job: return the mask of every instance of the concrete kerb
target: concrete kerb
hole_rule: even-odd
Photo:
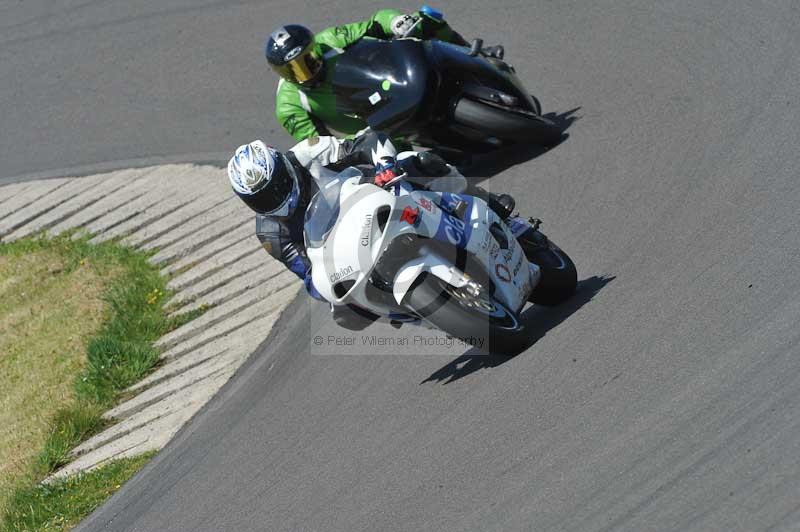
[[[112,461],[136,456],[163,448],[184,424],[203,406],[204,402],[193,404],[127,434],[81,456],[44,480],[43,485],[81,473],[90,472]],[[217,378],[213,387],[215,391],[231,376],[231,372],[220,374]]]
[[[81,228],[97,220],[111,211],[124,204],[136,200],[148,191],[141,189],[136,189],[135,182],[152,170],[141,169],[139,170],[124,170],[112,173],[126,183],[113,194],[107,195],[97,202],[74,214],[69,218],[58,223],[46,231],[47,235],[54,236],[67,230]],[[112,180],[112,174],[108,174]]]
[[[125,393],[135,393],[162,382],[175,375],[191,369],[208,360],[220,356],[226,356],[230,353],[254,350],[260,343],[265,335],[271,330],[274,320],[274,314],[269,314],[262,318],[257,318],[247,323],[256,331],[260,331],[261,335],[249,334],[230,334],[211,341],[193,350],[184,356],[175,358],[163,358],[164,365],[159,366],[155,371],[139,382],[127,389]]]
[[[143,212],[168,199],[172,190],[169,181],[162,176],[170,169],[151,169],[133,182],[126,192],[123,203],[99,217],[86,227],[88,232],[98,235],[106,233],[113,228],[134,218]],[[190,169],[181,164],[173,169],[179,176],[187,173]]]
[[[93,233],[93,242],[124,236],[123,243],[153,250],[165,242],[179,252],[175,256],[186,258],[179,267],[182,271],[169,281],[171,288],[185,291],[177,300],[183,303],[182,313],[197,308],[207,301],[216,305],[209,313],[164,337],[160,345],[172,346],[161,354],[162,366],[125,392],[134,396],[103,415],[117,423],[72,450],[74,461],[51,476],[47,482],[101,466],[111,460],[161,448],[193,414],[207,402],[267,336],[282,309],[294,296],[301,283],[266,254],[253,234],[252,213],[232,197],[218,168],[170,165],[162,167],[122,170],[81,178],[58,178],[0,187],[0,230],[13,239],[42,232],[51,237],[69,230],[78,230],[74,238]],[[179,200],[166,195],[177,185],[193,194]],[[163,273],[177,272],[167,260]]]
[[[240,357],[232,359],[222,357],[212,358],[190,370],[179,374],[169,380],[148,388],[131,399],[120,404],[103,414],[103,418],[107,420],[117,419],[118,420],[126,418],[174,394],[179,391],[196,384],[203,380],[210,378],[236,363]]]
[[[162,270],[162,274],[166,275],[170,275],[203,261],[236,244],[245,240],[252,240],[254,244],[259,243],[254,235],[254,227],[250,219],[237,225],[226,231],[220,233],[212,240],[203,246],[165,266]],[[155,255],[150,263],[156,264],[157,257]]]
[[[33,220],[29,223],[22,226],[9,235],[9,239],[19,239],[50,228],[71,217],[81,211],[100,201],[107,196],[115,193],[125,186],[126,182],[118,177],[109,176],[106,180],[96,180],[96,185],[89,188],[69,200],[54,207]]]
[[[25,182],[21,183],[16,183],[0,186],[0,208],[2,208],[2,204],[12,199],[26,190],[32,186],[31,183]]]
[[[146,250],[157,249],[161,253],[185,241],[187,236],[192,236],[191,241],[196,243],[198,247],[213,239],[215,235],[208,236],[207,228],[218,222],[244,213],[243,206],[240,201],[234,201],[235,195],[225,199],[219,204],[211,208],[200,216],[195,217],[164,235],[143,244],[141,248]],[[176,255],[156,262],[164,262],[180,255]],[[246,218],[242,217],[238,222],[244,222]]]
[[[0,237],[4,237],[16,229],[45,213],[48,209],[66,201],[77,195],[91,184],[84,184],[76,185],[73,181],[68,181],[57,188],[58,194],[51,192],[42,194],[37,187],[26,191],[25,195],[36,195],[40,196],[22,208],[0,220]]]
[[[271,330],[274,320],[273,315],[268,315],[263,318],[253,320],[248,324],[254,330],[261,331],[261,335],[251,334],[233,334],[220,338],[192,351],[185,356],[174,359],[161,366],[154,372],[141,381],[131,386],[125,393],[135,393],[161,383],[166,380],[181,373],[191,370],[210,359],[220,357],[235,357],[241,354],[252,352],[263,340],[262,336]]]
[[[60,206],[67,204],[95,186],[98,182],[97,176],[84,179],[73,179],[58,189],[56,193],[48,194],[44,194],[38,199],[28,205],[23,209],[3,219],[0,223],[0,233],[7,235],[12,231],[24,225],[45,215]]]
[[[187,265],[187,270],[183,272],[176,272],[176,275],[169,281],[167,286],[172,290],[180,290],[204,279],[224,268],[228,267],[250,255],[256,253],[265,254],[258,241],[255,236],[249,236],[239,242],[225,249],[224,252],[207,258],[197,265]],[[162,274],[167,275],[171,272],[162,269]]]
[[[220,306],[247,292],[267,283],[280,283],[289,284],[296,279],[293,273],[288,271],[280,265],[276,265],[275,261],[263,262],[259,267],[237,275],[220,286],[216,286],[210,291],[204,294],[201,299],[186,304],[170,312],[171,317],[177,316],[209,306]],[[242,267],[241,263],[236,265],[238,271]]]
[[[139,211],[136,216],[120,222],[102,233],[98,234],[92,239],[91,243],[97,243],[127,236],[145,229],[151,224],[162,218],[168,213],[173,211],[182,209],[191,204],[196,200],[196,196],[189,197],[167,197]]]
[[[260,253],[253,253],[238,261],[235,268],[225,268],[203,279],[180,290],[163,306],[167,309],[173,309],[173,313],[191,303],[199,303],[201,297],[206,303],[213,299],[212,293],[241,277],[250,275],[257,269],[279,267],[278,263]]]
[[[84,227],[86,234],[98,235],[102,234],[106,231],[137,216],[146,209],[150,208],[164,199],[147,191],[140,191],[137,195],[133,196],[129,202],[124,203],[94,219]]]
[[[178,200],[169,198],[167,199],[162,199],[136,212],[136,215],[120,221],[112,227],[102,233],[96,234],[90,241],[90,243],[96,244],[116,239],[120,240],[125,237],[134,233],[142,229],[162,216],[164,212],[179,209],[192,202],[194,199],[184,199]]]
[[[141,230],[131,234],[121,240],[121,244],[133,247],[140,248],[147,243],[176,229],[190,220],[195,216],[201,216],[198,211],[203,212],[207,208],[212,207],[222,200],[210,198],[205,196],[196,197],[191,203],[188,203],[172,211],[145,227]]]
[[[156,342],[156,347],[168,349],[214,326],[247,307],[254,306],[258,303],[263,302],[258,307],[262,310],[269,310],[272,306],[272,301],[266,302],[267,298],[291,286],[297,279],[290,271],[288,275],[277,276],[268,281],[256,285],[250,290],[244,292],[223,304],[213,308],[198,318],[165,335]]]
[[[160,359],[164,361],[174,360],[187,355],[195,350],[200,348],[216,340],[228,337],[234,334],[238,334],[240,329],[259,318],[270,316],[277,319],[278,311],[264,311],[259,308],[250,307],[244,309],[239,313],[234,315],[228,319],[204,331],[200,334],[189,338],[165,351],[160,355]]]
[[[167,399],[155,403],[130,416],[123,421],[114,425],[90,438],[74,449],[69,453],[71,457],[75,458],[97,449],[111,442],[145,427],[150,424],[211,396],[216,390],[208,386],[189,386],[178,391]]]
[[[60,178],[51,180],[45,183],[31,183],[22,191],[12,197],[7,201],[2,204],[2,212],[0,212],[0,221],[14,214],[38,200],[48,195],[56,192],[62,187],[68,184],[73,178]]]
[[[153,386],[160,384],[165,381],[180,374],[193,369],[210,360],[215,358],[222,357],[231,352],[231,343],[226,337],[225,341],[213,342],[203,347],[194,351],[188,355],[180,358],[158,368],[155,372],[150,374],[146,378],[127,389],[125,393],[137,393]]]

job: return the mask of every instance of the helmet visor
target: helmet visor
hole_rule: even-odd
[[[253,208],[262,214],[278,216],[285,215],[282,211],[288,206],[289,201],[296,186],[296,181],[293,175],[289,171],[283,155],[279,155],[276,159],[276,164],[269,182],[255,195]]]
[[[302,84],[316,77],[322,67],[322,62],[314,51],[312,45],[308,47],[291,60],[282,65],[271,65],[278,73],[283,78],[291,82]]]

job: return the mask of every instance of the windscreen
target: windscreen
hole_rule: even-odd
[[[304,225],[304,231],[306,247],[316,248],[323,245],[328,235],[338,219],[340,206],[340,193],[342,185],[345,181],[354,177],[360,178],[364,175],[357,168],[349,167],[338,174],[325,184],[321,184],[320,190],[313,196],[306,211]]]

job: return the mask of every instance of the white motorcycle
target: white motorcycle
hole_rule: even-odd
[[[527,346],[529,336],[519,315],[527,302],[553,306],[570,297],[575,291],[577,276],[575,267],[570,258],[538,230],[538,221],[515,218],[505,223],[482,199],[468,195],[417,189],[401,176],[381,188],[366,179],[360,170],[352,167],[323,182],[307,208],[304,229],[307,255],[312,265],[312,280],[319,293],[334,305],[355,306],[394,321],[424,320],[453,336],[472,342],[479,338],[485,349],[492,352],[517,352]]]

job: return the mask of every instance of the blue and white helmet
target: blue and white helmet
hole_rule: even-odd
[[[299,184],[290,166],[283,155],[272,147],[268,147],[259,139],[248,144],[240,146],[228,163],[228,174],[231,185],[237,195],[255,211],[265,215],[278,216],[290,216],[297,205],[299,197]]]

